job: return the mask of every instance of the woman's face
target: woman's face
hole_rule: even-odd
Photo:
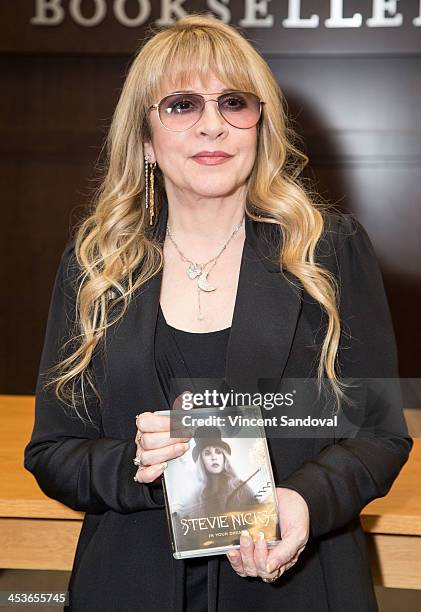
[[[222,450],[220,447],[210,446],[206,446],[202,451],[202,458],[206,469],[209,473],[214,474],[219,474],[223,471],[224,465],[224,455]]]
[[[232,195],[244,189],[245,183],[251,172],[255,161],[257,144],[257,126],[246,129],[235,128],[225,121],[218,112],[216,102],[210,101],[205,104],[203,113],[199,121],[190,129],[179,132],[168,130],[160,123],[156,109],[151,109],[149,115],[152,131],[152,142],[144,144],[145,152],[151,155],[151,162],[156,161],[163,174],[166,192],[180,199],[187,194],[199,197],[222,197]],[[229,87],[212,75],[207,88],[197,79],[187,85],[185,89],[204,94],[219,92]],[[202,151],[217,151],[221,150],[232,156],[226,162],[214,165],[205,165],[199,163],[192,157]],[[178,90],[173,87],[166,87],[161,92],[158,102],[163,97]],[[205,100],[216,99],[217,95],[205,96]]]

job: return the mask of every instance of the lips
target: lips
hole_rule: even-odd
[[[202,151],[191,158],[195,161],[195,162],[202,165],[213,166],[223,164],[230,160],[232,156],[223,151],[207,152]]]
[[[224,151],[202,151],[193,156],[194,158],[202,157],[208,158],[212,157],[219,158],[223,157],[225,158],[232,157],[232,156]]]

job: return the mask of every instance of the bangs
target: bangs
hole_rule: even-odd
[[[206,31],[200,28],[176,32],[167,42],[166,49],[161,49],[160,62],[162,69],[154,84],[154,96],[156,100],[164,90],[169,88],[173,91],[191,88],[193,82],[198,79],[204,88],[208,89],[210,77],[215,76],[228,88],[244,91],[249,91],[258,95],[249,67],[250,63],[240,46],[219,32],[213,31]]]

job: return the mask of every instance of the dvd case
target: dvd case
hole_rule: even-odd
[[[264,532],[268,547],[276,545],[281,539],[277,498],[266,437],[262,421],[261,407],[253,405],[227,408],[221,413],[212,408],[195,408],[185,415],[184,411],[159,411],[155,414],[172,416],[171,429],[176,419],[178,429],[182,428],[182,437],[188,432],[191,437],[189,450],[180,457],[170,460],[162,476],[166,509],[173,555],[177,559],[221,554],[240,547],[240,533],[247,529],[255,541],[259,532]],[[184,420],[192,424],[185,427]]]

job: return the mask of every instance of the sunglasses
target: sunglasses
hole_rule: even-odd
[[[183,131],[192,128],[200,119],[203,113],[206,102],[217,101],[217,109],[219,113],[231,126],[242,129],[248,129],[256,125],[260,118],[264,102],[251,92],[232,91],[218,96],[217,99],[207,100],[199,93],[190,93],[176,92],[165,97],[158,103],[151,105],[148,110],[156,108],[160,122],[167,129],[173,131]]]

